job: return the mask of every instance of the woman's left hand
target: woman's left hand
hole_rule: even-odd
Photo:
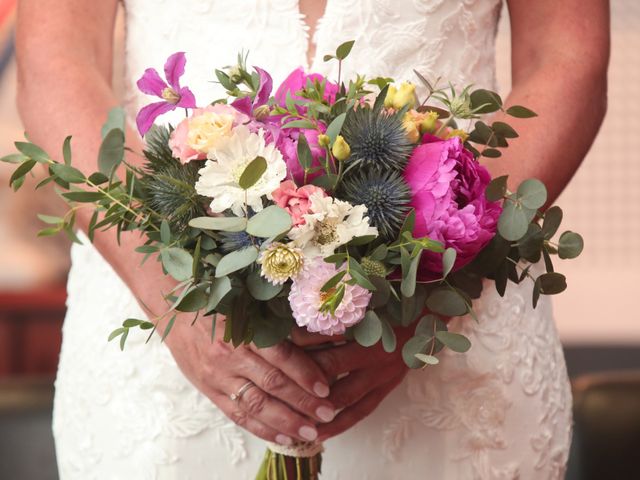
[[[328,378],[338,378],[330,388],[329,400],[340,412],[332,422],[318,425],[318,437],[321,441],[344,432],[373,412],[386,396],[402,381],[408,370],[402,358],[401,351],[405,341],[409,338],[411,333],[409,329],[396,329],[398,345],[394,353],[386,353],[380,344],[370,347],[364,347],[352,341],[339,346],[330,347],[308,352],[311,357],[321,366]],[[298,333],[292,337],[295,343],[306,345],[334,342],[336,338]]]

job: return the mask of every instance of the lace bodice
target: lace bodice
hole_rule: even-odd
[[[510,286],[502,299],[489,284],[477,307],[479,323],[467,318],[453,320],[452,329],[464,332],[474,344],[468,355],[445,354],[437,367],[411,373],[369,417],[344,434],[327,442],[323,480],[354,479],[378,480],[432,478],[447,480],[556,480],[562,478],[568,452],[570,432],[570,395],[562,352],[546,297],[535,311],[530,307],[530,284]],[[131,336],[123,353],[105,338],[126,318],[143,315],[131,293],[92,246],[73,246],[73,266],[69,281],[69,305],[57,384],[54,425],[61,479],[252,479],[263,454],[264,443],[238,428],[184,378],[166,347],[157,340],[145,345],[143,337]],[[335,62],[324,63],[321,58],[347,39],[357,41],[343,68],[345,77],[357,72],[414,80],[413,68],[432,78],[439,75],[458,84],[472,83],[485,87],[494,87],[493,49],[494,36],[501,0],[329,0],[316,32],[317,50],[311,69],[337,78]],[[249,63],[270,70],[277,85],[295,66],[306,65],[307,27],[295,0],[126,0],[127,52],[127,105],[131,114],[149,100],[137,92],[135,82],[147,67],[161,68],[169,53],[185,50],[188,60],[183,84],[190,86],[201,105],[222,96],[212,71],[217,67],[235,64],[238,50],[250,51]],[[166,120],[181,118],[180,111]]]

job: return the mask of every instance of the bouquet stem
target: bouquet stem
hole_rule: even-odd
[[[303,452],[300,456],[284,454],[283,449],[276,445],[273,449],[270,444],[265,453],[264,458],[255,480],[318,480],[321,472],[322,454],[322,447],[315,448],[315,453],[308,450],[308,446],[302,446],[301,451]],[[295,447],[288,449],[287,453],[295,451]]]

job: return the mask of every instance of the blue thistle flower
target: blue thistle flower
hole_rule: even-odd
[[[370,223],[378,229],[380,236],[386,240],[395,239],[410,208],[408,205],[411,199],[411,190],[399,173],[391,171],[383,172],[375,170],[370,170],[366,172],[362,171],[353,174],[344,179],[338,197],[355,205],[363,204],[367,207]]]
[[[380,109],[373,109],[366,107],[360,107],[348,112],[341,131],[342,135],[351,149],[351,154],[349,162],[352,169],[355,165],[359,168],[384,170],[401,171],[407,163],[413,147],[402,124],[402,117],[404,111],[388,114]]]
[[[249,234],[243,231],[238,232],[219,232],[220,237],[221,249],[225,253],[229,253],[233,251],[240,250],[249,246],[253,245],[251,237]]]

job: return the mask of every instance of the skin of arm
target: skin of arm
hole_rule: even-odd
[[[512,90],[505,101],[506,105],[523,105],[538,113],[536,118],[520,119],[496,114],[492,120],[505,120],[519,132],[520,138],[515,139],[502,158],[484,160],[493,177],[508,174],[510,189],[515,190],[522,180],[538,177],[548,188],[548,204],[552,203],[563,190],[579,166],[594,140],[606,112],[607,88],[607,72],[609,56],[609,0],[534,0],[508,0],[511,23],[512,49]],[[377,355],[376,350],[352,345],[318,352],[314,356],[331,377],[338,372],[356,372],[361,381],[340,380],[332,386],[331,400],[340,408],[346,407],[333,422],[319,426],[320,438],[328,438],[345,431],[364,418],[393,390],[408,370],[399,356],[382,355],[374,361],[362,363],[358,358]]]

